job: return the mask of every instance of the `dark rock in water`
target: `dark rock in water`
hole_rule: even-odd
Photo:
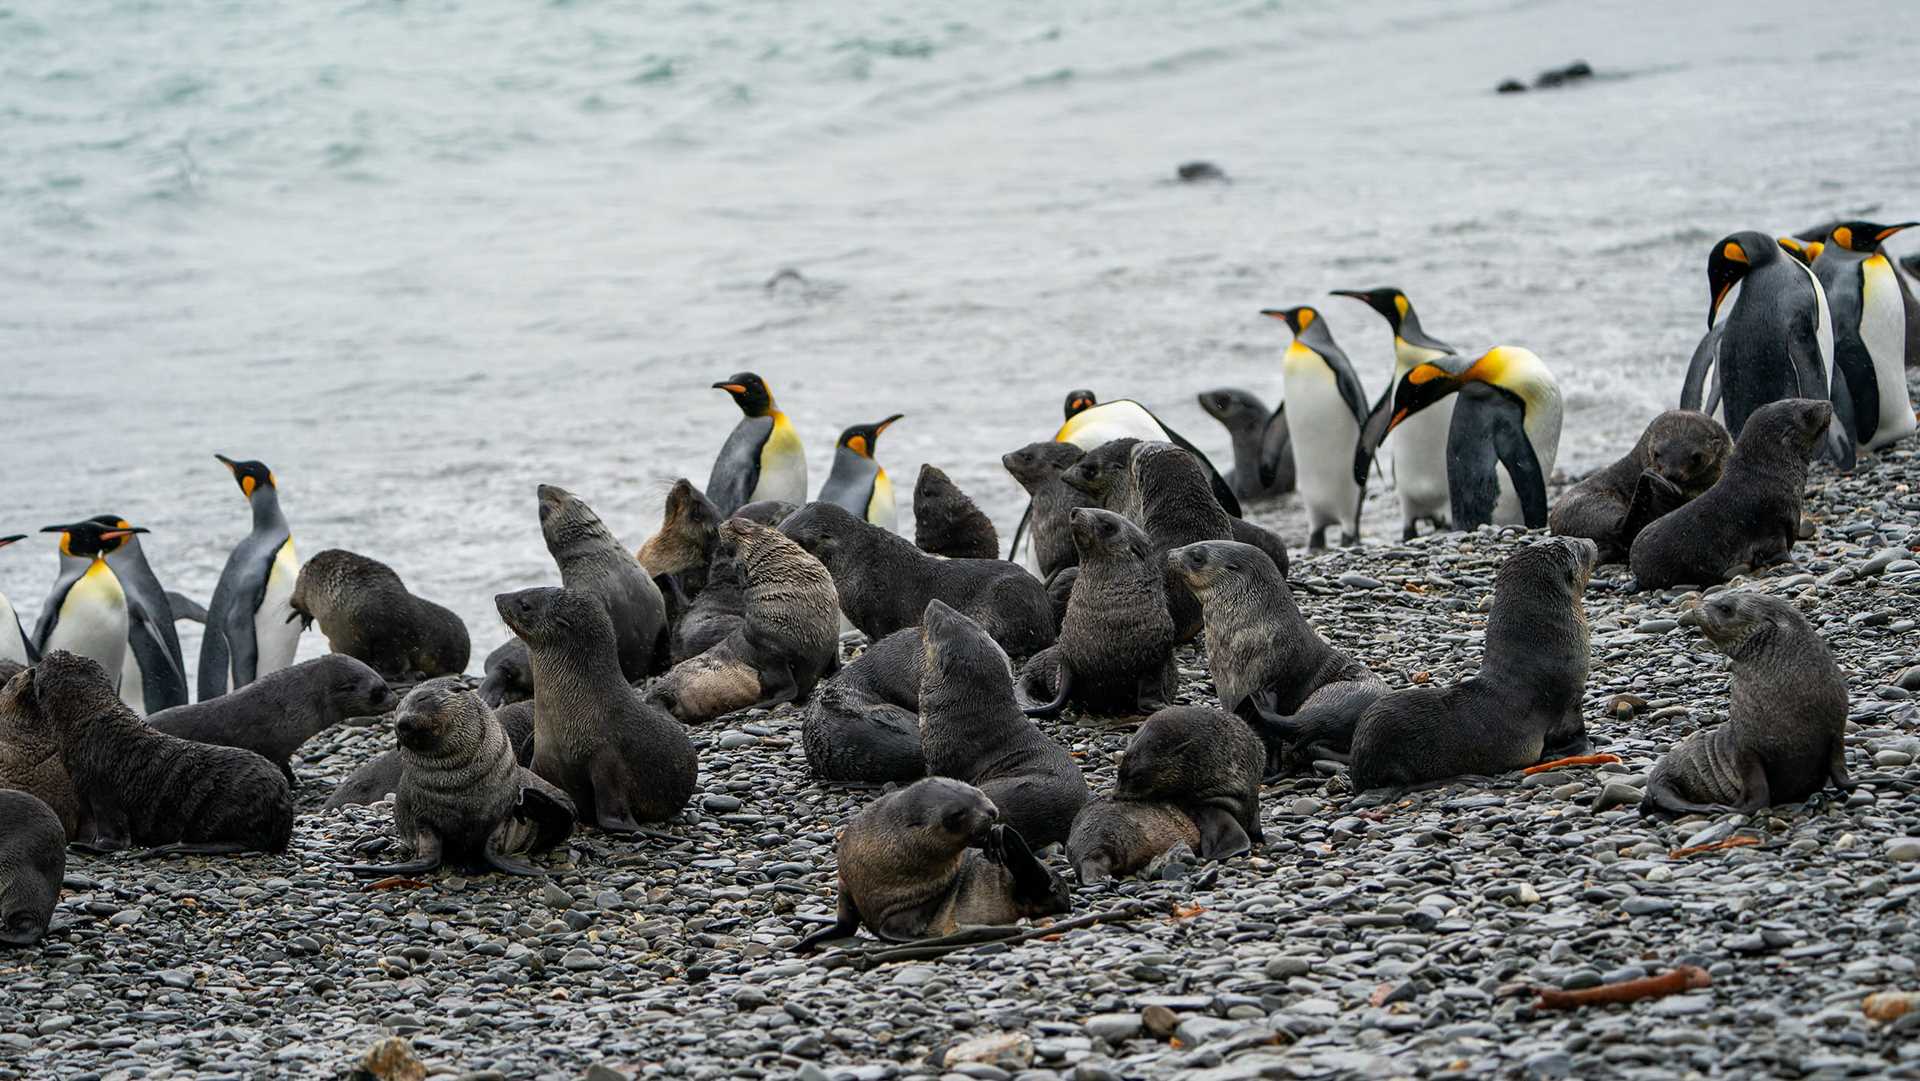
[[[1527,88],[1525,84],[1515,79],[1508,79],[1497,85],[1496,92],[1502,94],[1508,94],[1525,92]]]
[[[1594,73],[1590,65],[1585,60],[1577,60],[1561,68],[1550,69],[1541,73],[1535,81],[1535,88],[1547,88],[1558,87],[1572,82],[1591,78]]]
[[[1228,182],[1229,178],[1216,164],[1204,161],[1195,161],[1182,164],[1177,168],[1177,174],[1180,181],[1188,183],[1219,182]]]
[[[793,268],[782,268],[773,275],[764,285],[764,289],[769,292],[775,292],[784,289],[800,288],[804,289],[808,283],[806,278],[797,270]]]

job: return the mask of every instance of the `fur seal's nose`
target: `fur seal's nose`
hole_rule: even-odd
[[[1701,614],[1699,602],[1695,602],[1681,613],[1677,621],[1682,626],[1699,628],[1704,626],[1705,622]]]

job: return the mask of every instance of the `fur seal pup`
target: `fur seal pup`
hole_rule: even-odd
[[[1084,507],[1071,512],[1071,524],[1078,554],[1078,572],[1057,643],[1033,656],[1021,670],[1018,689],[1026,700],[1041,704],[1025,709],[1027,716],[1056,717],[1070,701],[1091,713],[1128,715],[1149,713],[1171,701],[1178,679],[1172,659],[1176,627],[1168,605],[1165,565],[1145,531],[1112,511]]]
[[[923,464],[914,489],[915,546],[930,554],[951,558],[998,559],[997,533],[990,518],[940,469],[929,463]]]
[[[709,541],[704,583],[689,605],[676,615],[672,629],[671,662],[677,664],[705,652],[725,639],[745,620],[745,588],[738,568],[737,551],[717,530]],[[775,528],[798,508],[791,504],[775,501],[762,501],[744,506],[732,516]]]
[[[397,792],[405,760],[397,745],[364,763],[337,786],[323,806],[326,811],[350,804],[369,804],[378,802]],[[507,735],[517,762],[523,766],[531,766],[533,746],[534,708],[529,699],[495,709],[492,714]]]
[[[846,618],[873,641],[902,628],[917,625],[930,600],[940,600],[975,619],[1008,653],[1026,657],[1054,643],[1056,632],[1046,588],[1022,567],[1006,561],[985,559],[941,559],[924,553],[903,538],[852,516],[837,505],[815,502],[801,508],[780,525],[783,532],[827,567]]]
[[[401,678],[415,675],[426,678],[463,673],[469,660],[469,635],[463,621],[451,610],[411,594],[395,571],[381,562],[343,549],[328,549],[308,560],[301,569],[291,598],[289,620],[300,619],[305,630],[317,621],[333,652],[362,660],[384,676]]]
[[[1830,783],[1844,793],[1853,787],[1846,768],[1844,739],[1848,710],[1848,688],[1824,640],[1787,600],[1751,592],[1727,591],[1711,597],[1682,615],[1680,623],[1699,628],[1731,661],[1731,697],[1727,720],[1715,727],[1693,733],[1673,746],[1651,769],[1642,808],[1646,814],[1680,815],[1735,810],[1750,814],[1768,806],[1797,802],[1813,796]]]
[[[1164,708],[1150,717],[1129,741],[1120,761],[1114,795],[1119,800],[1173,803],[1194,820],[1201,837],[1195,852],[1204,859],[1224,859],[1250,852],[1254,843],[1264,840],[1259,818],[1260,792],[1267,754],[1264,744],[1239,719],[1211,707],[1183,706]]]
[[[1129,466],[1139,506],[1138,522],[1152,540],[1158,555],[1185,544],[1211,540],[1235,540],[1251,544],[1267,553],[1284,577],[1289,567],[1285,545],[1276,536],[1258,526],[1232,518],[1214,499],[1195,456],[1169,443],[1139,443],[1133,450]],[[1178,642],[1188,642],[1200,634],[1202,629],[1200,604],[1177,578],[1170,581],[1167,592]]]
[[[79,841],[99,850],[116,850],[133,844],[151,848],[154,853],[224,854],[245,851],[285,852],[294,818],[288,782],[277,767],[252,751],[189,741],[152,729],[119,700],[110,676],[93,660],[57,650],[40,660],[31,685],[38,705],[60,736],[63,759],[78,798]]]
[[[1702,585],[1720,583],[1745,569],[1785,560],[1797,538],[1809,461],[1823,439],[1833,411],[1831,403],[1812,399],[1786,399],[1761,406],[1750,416],[1719,480],[1698,498],[1645,526],[1633,541],[1628,561],[1639,590],[1661,588],[1680,583]]]
[[[1585,478],[1562,496],[1550,510],[1548,523],[1551,534],[1592,538],[1600,547],[1600,563],[1624,562],[1635,538],[1645,525],[1697,497],[1719,479],[1733,443],[1720,423],[1704,413],[1688,410],[1670,410],[1655,417],[1626,456]]]
[[[173,707],[150,716],[146,722],[158,731],[198,743],[245,748],[276,764],[292,785],[296,781],[289,762],[292,754],[313,736],[349,718],[381,714],[391,707],[394,698],[385,680],[369,666],[349,655],[337,653],[266,674],[245,686],[210,701]]]
[[[820,781],[859,782],[906,782],[924,776],[927,771],[920,744],[918,711],[922,656],[921,628],[904,628],[871,645],[816,691],[809,701],[802,727],[802,743],[813,778]]]
[[[33,688],[34,670],[21,667],[0,688],[0,789],[13,789],[30,793],[55,813],[68,839],[77,838],[79,801],[63,758],[59,734],[38,706]]]
[[[1301,756],[1339,758],[1348,750],[1358,717],[1387,690],[1386,685],[1363,664],[1327,643],[1302,614],[1285,580],[1262,551],[1235,542],[1208,541],[1176,548],[1167,554],[1168,568],[1192,590],[1203,606],[1207,660],[1221,706],[1243,718],[1268,746],[1268,775],[1289,771]]]
[[[1015,830],[1035,846],[1066,840],[1074,817],[1089,798],[1084,776],[1069,754],[1022,715],[1015,699],[1012,671],[1006,653],[976,622],[939,600],[929,601],[922,620],[923,638],[920,701],[922,750],[929,775],[959,778],[981,789]]]
[[[1545,759],[1584,753],[1589,746],[1580,712],[1589,665],[1589,630],[1583,607],[1583,591],[1597,559],[1597,544],[1584,538],[1559,537],[1533,541],[1512,552],[1497,574],[1485,634],[1485,654],[1478,674],[1447,688],[1411,687],[1383,695],[1362,716],[1353,735],[1351,777],[1355,790],[1412,785],[1470,774],[1491,774],[1522,768]]]
[[[35,944],[47,933],[60,893],[66,862],[66,838],[60,820],[53,810],[27,792],[0,789],[0,946],[25,947]]]
[[[1138,521],[1141,513],[1138,489],[1134,485],[1132,462],[1134,450],[1143,441],[1130,437],[1122,437],[1100,445],[1086,452],[1079,461],[1062,473],[1062,481],[1084,495],[1090,505],[1106,509]]]
[[[533,694],[531,663],[525,642],[514,636],[495,648],[484,661],[484,677],[477,691],[492,709],[517,702],[530,700]]]
[[[1075,557],[1068,516],[1073,509],[1094,504],[1082,493],[1065,482],[1063,474],[1083,457],[1085,452],[1075,444],[1050,441],[1032,443],[1002,456],[1002,465],[1030,496],[1029,505],[1007,559],[1016,558],[1022,530],[1030,535],[1035,567],[1042,579],[1050,579],[1061,569],[1072,565]]]
[[[661,528],[643,543],[637,554],[638,561],[655,582],[665,599],[670,621],[685,609],[704,587],[709,561],[722,519],[718,508],[686,478],[680,478],[673,484],[666,497]]]
[[[1199,828],[1188,814],[1175,804],[1099,798],[1088,803],[1076,817],[1066,845],[1068,859],[1082,885],[1133,875],[1182,842],[1196,851],[1201,844]]]
[[[852,936],[862,924],[883,941],[902,942],[951,934],[966,926],[998,925],[1070,911],[1067,886],[1035,856],[1015,827],[994,823],[999,809],[982,790],[950,778],[929,777],[880,798],[857,815],[841,833],[836,852],[838,887],[836,923],[804,938],[795,951],[808,953],[824,941]]]
[[[769,708],[788,701],[805,702],[820,677],[838,665],[839,613],[833,582],[824,566],[775,528],[736,518],[721,525],[721,537],[736,552],[736,572],[745,585],[744,619],[723,640],[697,656],[679,663],[648,692],[684,722],[704,721],[745,708]]]
[[[602,602],[614,625],[620,669],[629,683],[637,683],[668,668],[668,649],[665,605],[659,589],[639,562],[622,546],[587,504],[563,488],[543,484],[537,488],[539,515],[546,544],[560,571],[563,588],[593,596]]]
[[[695,788],[697,756],[684,727],[627,683],[621,670],[611,617],[594,597],[565,588],[541,587],[495,596],[496,607],[508,627],[528,642],[536,687],[533,771],[569,794],[581,821],[617,833],[639,831],[641,822],[664,820],[681,811]]]
[[[1295,490],[1295,468],[1284,404],[1270,411],[1253,393],[1237,388],[1223,387],[1200,393],[1197,397],[1202,409],[1219,422],[1229,432],[1235,465],[1224,477],[1242,501],[1273,498]]]
[[[403,767],[394,802],[394,838],[415,855],[413,860],[393,865],[348,865],[352,873],[375,875],[419,874],[450,864],[463,869],[486,868],[515,875],[538,876],[543,873],[520,857],[548,852],[572,834],[576,805],[562,792],[517,762],[506,732],[478,696],[454,679],[436,679],[417,686],[402,701],[395,718],[395,735]]]

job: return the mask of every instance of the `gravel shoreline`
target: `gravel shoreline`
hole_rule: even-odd
[[[1785,565],[1741,584],[1794,598],[1831,645],[1851,690],[1848,761],[1853,774],[1895,778],[1815,805],[1656,824],[1630,805],[1653,760],[1675,740],[1726,715],[1727,662],[1674,621],[1685,593],[1622,594],[1625,567],[1603,566],[1586,596],[1594,656],[1585,716],[1596,748],[1622,763],[1447,785],[1371,810],[1351,811],[1342,778],[1291,778],[1264,791],[1265,845],[1250,859],[1194,866],[1175,858],[1150,879],[1076,891],[1074,917],[1139,905],[1146,916],[866,971],[789,950],[833,909],[833,833],[877,793],[808,782],[795,708],[738,715],[696,729],[701,787],[667,843],[577,833],[549,882],[433,875],[425,888],[370,891],[336,866],[378,852],[389,832],[386,806],[319,812],[334,783],[392,743],[389,725],[335,729],[296,754],[298,825],[286,855],[148,860],[71,853],[54,931],[40,949],[0,953],[0,1077],[127,1078],[342,1076],[382,1037],[398,1033],[435,1075],[518,1079],[599,1076],[882,1078],[935,1074],[958,1041],[957,1073],[974,1078],[1511,1077],[1920,1076],[1920,1010],[1888,1023],[1869,1021],[1860,1001],[1876,990],[1920,991],[1920,727],[1913,695],[1920,692],[1920,459],[1909,446],[1867,457],[1851,478],[1816,469],[1806,508],[1818,531]],[[1476,668],[1492,574],[1520,537],[1485,531],[1295,559],[1292,582],[1309,620],[1394,685],[1457,679]],[[1535,1012],[1532,987],[1576,988],[1662,971],[1684,962],[1708,969],[1711,987],[1655,1001],[1565,1013]],[[1076,755],[1097,794],[1111,790],[1114,761],[1132,728],[1068,714],[1042,726]],[[1181,652],[1182,702],[1210,703],[1203,657]],[[1373,493],[1368,535],[1398,530],[1390,497]],[[1689,856],[1673,852],[1737,834],[1759,843]],[[1256,508],[1250,516],[1303,536],[1288,514]],[[1608,712],[1621,694],[1646,700],[1630,719]]]

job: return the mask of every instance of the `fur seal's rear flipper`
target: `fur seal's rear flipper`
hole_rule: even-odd
[[[1059,912],[1068,909],[1067,892],[1063,882],[1036,856],[1015,828],[1005,824],[995,824],[989,830],[982,847],[993,860],[1006,868],[1012,879],[1011,893],[1016,904],[1039,906],[1057,902]]]
[[[386,865],[367,865],[361,864],[343,865],[342,869],[352,874],[369,877],[407,876],[430,872],[438,869],[443,864],[437,852],[430,857],[426,856],[400,864]]]
[[[1040,658],[1052,655],[1054,663],[1045,666],[1051,668],[1055,687],[1053,699],[1045,704],[1022,707],[1021,713],[1030,718],[1052,719],[1059,716],[1064,709],[1071,693],[1072,673],[1070,667],[1059,663],[1054,646],[1036,656],[1030,666],[1043,663]]]
[[[834,923],[801,938],[792,949],[795,954],[810,954],[821,945],[830,941],[853,938],[857,935],[860,922],[858,914],[842,896],[840,912]]]
[[[490,845],[484,852],[485,863],[491,868],[507,874],[523,877],[546,877],[546,873],[521,859],[498,852]]]
[[[1252,852],[1252,841],[1240,824],[1225,808],[1208,805],[1189,809],[1189,814],[1199,829],[1201,842],[1196,854],[1207,860],[1224,860]]]

